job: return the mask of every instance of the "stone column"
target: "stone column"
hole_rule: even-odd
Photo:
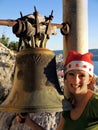
[[[63,0],[63,22],[68,24],[69,26],[69,33],[65,35],[64,34],[63,43],[64,55],[64,59],[65,59],[67,54],[69,50],[75,50],[81,53],[89,52],[88,51],[88,0]]]

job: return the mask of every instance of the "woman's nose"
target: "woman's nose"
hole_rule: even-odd
[[[78,75],[76,75],[74,81],[75,79],[75,82],[76,84],[80,82],[80,79]]]

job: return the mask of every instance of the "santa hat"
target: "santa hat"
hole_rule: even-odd
[[[87,72],[92,76],[93,76],[94,65],[92,61],[92,58],[93,54],[89,52],[84,54],[81,54],[75,51],[69,51],[68,55],[66,59],[65,66],[64,64],[65,69],[65,73],[66,73],[71,70],[83,70]]]

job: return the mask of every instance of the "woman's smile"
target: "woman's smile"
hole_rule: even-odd
[[[74,88],[80,88],[80,85],[76,85],[72,84],[70,85]]]

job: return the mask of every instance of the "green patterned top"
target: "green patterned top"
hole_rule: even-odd
[[[64,111],[62,114],[65,120],[65,122],[62,130],[98,130],[98,94],[94,94],[89,101],[86,106],[81,116],[76,120],[72,120],[70,117],[70,111]]]

